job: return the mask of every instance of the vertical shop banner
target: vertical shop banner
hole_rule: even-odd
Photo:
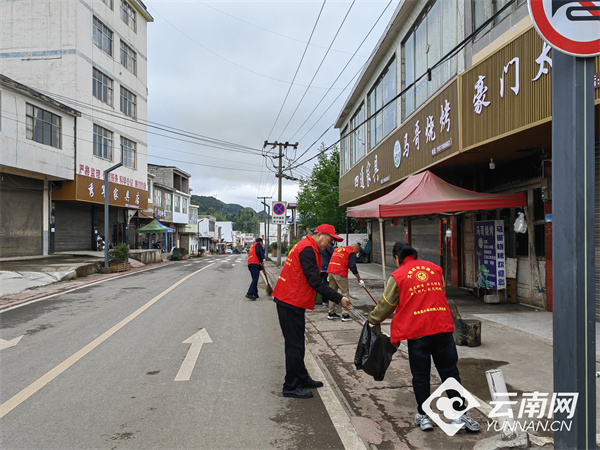
[[[475,223],[476,233],[477,280],[476,284],[479,288],[496,289],[506,289],[505,252],[504,229],[503,221],[495,220],[493,221],[479,221]]]

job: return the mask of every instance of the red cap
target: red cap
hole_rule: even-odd
[[[334,226],[327,224],[322,224],[315,229],[315,233],[324,233],[330,235],[334,240],[338,242],[342,242],[344,240],[341,237],[336,235]]]

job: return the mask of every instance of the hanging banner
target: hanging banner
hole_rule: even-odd
[[[491,221],[475,221],[476,239],[477,276],[476,287],[490,289],[494,290],[506,288],[505,250],[504,229],[504,223],[500,220],[495,220]]]

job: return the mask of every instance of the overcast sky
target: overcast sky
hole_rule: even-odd
[[[226,203],[235,203],[261,211],[263,207],[257,197],[270,197],[277,201],[277,179],[265,164],[272,166],[278,160],[262,156],[263,141],[299,143],[298,150],[288,149],[287,156],[302,162],[315,155],[322,142],[329,147],[339,139],[339,132],[332,127],[355,82],[355,77],[376,45],[398,4],[398,0],[326,1],[323,8],[323,1],[256,1],[144,0],[155,22],[148,24],[148,55],[149,121],[181,130],[182,135],[149,128],[149,163],[176,166],[190,174],[193,194],[213,196]],[[299,183],[283,180],[283,201],[295,202]],[[291,173],[297,177],[308,176],[313,164],[312,160]],[[227,145],[208,146],[206,141],[197,140],[199,136],[213,140],[226,141]],[[243,149],[228,150],[235,143]]]

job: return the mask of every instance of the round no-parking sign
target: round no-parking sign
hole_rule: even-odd
[[[600,1],[543,0],[528,0],[528,4],[530,15],[535,27],[542,38],[559,51],[579,57],[592,57],[600,54]]]
[[[284,214],[285,212],[285,205],[282,203],[275,203],[273,206],[273,213],[278,216],[280,216]]]

